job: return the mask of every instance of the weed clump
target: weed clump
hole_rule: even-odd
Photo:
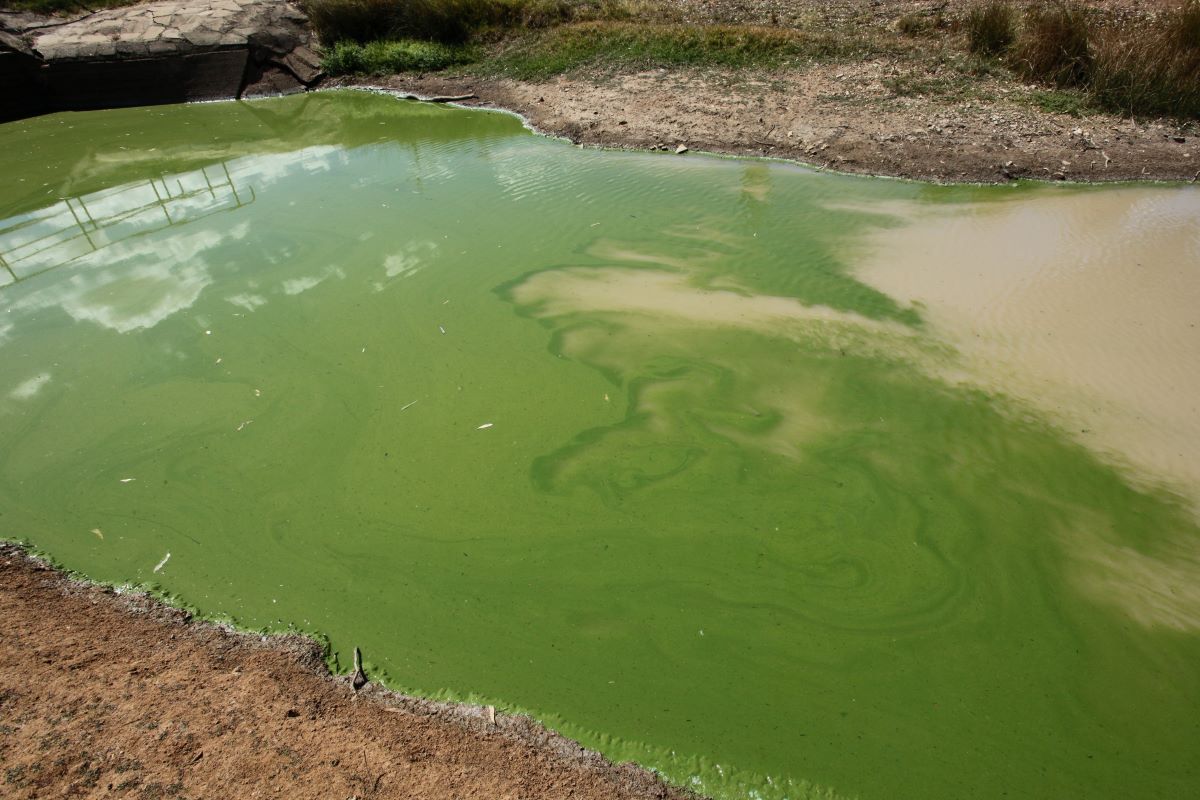
[[[1048,7],[1034,6],[1027,12],[1023,31],[1014,51],[1015,68],[1026,78],[1060,87],[1084,86],[1091,75],[1092,62],[1091,33],[1086,11],[1082,8],[1063,4],[1056,4]]]
[[[544,27],[570,19],[576,6],[568,0],[307,0],[305,6],[314,27],[322,41],[332,43],[347,41],[362,43],[378,40],[408,38],[460,44],[479,29],[516,27],[531,28]]]
[[[1011,54],[1012,66],[1025,78],[1052,87],[1083,90],[1098,107],[1133,115],[1164,114],[1187,118],[1200,118],[1200,0],[1189,0],[1183,7],[1134,22],[1118,25],[1092,25],[1084,8],[1061,4],[1031,9]]]
[[[1097,38],[1093,60],[1091,89],[1097,100],[1106,107],[1130,114],[1162,113],[1183,117],[1200,118],[1200,0],[1193,0],[1185,6],[1160,18],[1143,30],[1125,31],[1106,30]]]
[[[467,48],[426,41],[399,40],[395,41],[375,41],[364,45],[350,41],[342,41],[327,49],[322,60],[323,69],[330,75],[363,74],[387,74],[411,71],[433,71],[472,61],[472,53]]]
[[[933,28],[933,23],[931,19],[924,15],[916,13],[906,13],[897,20],[896,27],[899,32],[907,36],[921,36],[929,32]]]
[[[539,80],[592,63],[600,63],[613,67],[715,66],[733,69],[751,67],[776,67],[790,63],[816,61],[865,53],[870,49],[868,43],[846,36],[804,33],[785,29],[738,25],[720,25],[644,24],[624,22],[593,21],[556,27],[530,44],[516,47],[494,60],[491,65],[496,72],[522,80]]]
[[[985,56],[997,56],[1005,52],[1013,42],[1015,36],[1016,16],[1011,4],[1005,0],[989,0],[970,9],[966,19],[969,49],[973,54]]]

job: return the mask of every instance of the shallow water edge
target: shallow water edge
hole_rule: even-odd
[[[681,800],[698,797],[693,793],[670,786],[652,771],[630,763],[618,764],[545,727],[532,718],[483,705],[433,700],[395,692],[374,681],[354,691],[350,676],[329,671],[328,644],[305,634],[245,630],[225,621],[207,618],[153,589],[99,583],[64,569],[25,544],[0,540],[0,564],[11,579],[14,572],[56,596],[68,607],[80,600],[92,607],[93,613],[161,626],[161,640],[183,640],[185,646],[202,650],[217,641],[219,653],[212,660],[224,662],[229,650],[272,651],[284,666],[272,679],[291,693],[291,702],[300,707],[320,706],[321,700],[307,697],[305,682],[314,679],[336,695],[364,707],[363,713],[380,715],[382,724],[416,717],[444,723],[447,729],[461,731],[461,745],[468,753],[476,737],[499,738],[531,750],[560,767],[559,780],[571,781],[574,772],[620,789],[623,795]],[[108,627],[92,634],[92,641],[75,633],[77,650],[67,653],[69,681],[104,700],[117,700],[94,671],[86,654],[81,665],[76,655],[104,649],[114,630]],[[31,698],[24,693],[7,697],[6,710],[26,720],[51,711],[55,698]],[[208,783],[203,772],[221,746],[203,738],[190,766],[201,774],[189,774],[187,794]],[[128,660],[118,655],[116,668],[128,667],[130,674],[157,676],[163,672],[145,659]],[[7,759],[10,787],[26,772],[24,754],[10,750]],[[133,778],[142,767],[135,761],[120,759],[115,766],[116,777]],[[237,725],[255,726],[264,711],[256,707],[241,712]],[[171,714],[170,700],[156,694],[145,701],[160,713]],[[3,620],[26,633],[30,626],[19,611]],[[505,766],[486,763],[486,751],[477,765],[484,771]],[[16,590],[6,581],[0,583],[0,595]],[[115,767],[105,762],[97,773],[109,772],[110,780]],[[395,756],[405,756],[403,744],[396,742]],[[87,752],[72,754],[87,765]],[[135,641],[142,632],[136,630],[127,632]],[[532,797],[549,796],[539,790]],[[74,620],[69,616],[56,624]],[[59,665],[45,661],[53,669]]]

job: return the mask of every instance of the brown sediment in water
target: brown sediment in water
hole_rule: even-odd
[[[356,694],[346,679],[329,675],[317,644],[301,637],[267,637],[235,633],[152,600],[74,581],[11,545],[0,545],[0,758],[6,799],[60,796],[363,798],[682,798],[694,796],[666,785],[642,767],[614,764],[529,720],[475,707],[408,698],[372,685]]]
[[[1200,193],[1184,190],[1130,188],[1101,192],[1043,194],[957,207],[937,206],[911,214],[905,225],[874,232],[856,277],[901,302],[918,305],[930,333],[957,351],[952,361],[932,367],[952,377],[1016,399],[1038,410],[1074,439],[1121,467],[1138,482],[1169,486],[1200,508],[1200,318]]]
[[[817,305],[806,305],[795,299],[720,289],[703,289],[689,284],[689,275],[648,269],[614,267],[570,267],[537,274],[514,289],[513,297],[519,304],[538,307],[538,316],[555,316],[573,313],[608,313],[649,315],[659,321],[669,318],[703,327],[732,327],[750,330],[776,331],[785,325],[818,322],[838,323],[894,335],[906,335],[907,331],[897,323],[875,321],[854,313]]]

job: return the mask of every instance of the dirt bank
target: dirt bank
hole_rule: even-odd
[[[484,710],[404,698],[370,685],[356,694],[345,679],[328,675],[315,644],[302,638],[263,638],[231,633],[150,600],[75,583],[11,546],[0,545],[0,795],[6,798],[83,797],[180,798],[596,798],[683,798],[689,796],[631,765],[616,766],[527,720],[498,714],[493,724]]]
[[[372,78],[366,83],[426,96],[477,93],[479,103],[518,111],[543,131],[589,145],[622,148],[687,148],[721,153],[785,158],[840,171],[941,181],[1002,182],[1018,178],[1083,181],[1166,180],[1196,181],[1200,176],[1200,121],[1135,119],[1097,110],[1080,94],[1026,83],[1001,62],[972,58],[962,23],[972,2],[932,0],[660,0],[647,22],[667,20],[689,25],[734,25],[745,31],[789,30],[869,42],[868,55],[852,54],[777,69],[701,67],[635,70],[606,55],[545,81],[530,82],[495,73],[486,61],[449,73]],[[1099,25],[1132,26],[1178,6],[1180,0],[1083,0]],[[915,20],[920,32],[907,35],[904,23]]]
[[[951,101],[939,96],[898,96],[885,85],[902,68],[885,60],[861,63],[816,66],[805,72],[757,73],[714,70],[654,70],[625,75],[569,75],[538,83],[475,76],[399,75],[363,81],[337,80],[325,84],[370,86],[425,96],[476,94],[471,104],[504,108],[523,114],[539,130],[591,146],[675,151],[680,144],[692,150],[790,159],[843,172],[883,175],[946,182],[1004,182],[1018,178],[1083,181],[1165,180],[1195,181],[1200,175],[1200,129],[1167,121],[1137,121],[1099,113],[1082,118],[1042,111],[1028,102],[1033,87],[1007,87],[996,79],[996,99]]]

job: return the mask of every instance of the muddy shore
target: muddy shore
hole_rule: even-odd
[[[1097,115],[1080,118],[1034,109],[1023,100],[947,102],[929,97],[890,97],[884,82],[894,67],[885,62],[816,66],[804,73],[738,73],[716,70],[654,70],[606,77],[562,76],[541,84],[473,76],[411,75],[325,81],[323,87],[352,86],[408,93],[422,97],[476,95],[461,104],[507,109],[523,115],[536,129],[587,146],[627,149],[687,150],[790,160],[835,171],[943,182],[1003,183],[1017,179],[1067,180],[1080,182],[1155,181],[1196,182],[1200,177],[1200,131],[1195,125]]]
[[[616,765],[527,719],[475,707],[407,698],[372,684],[355,693],[347,678],[330,675],[314,642],[300,637],[262,637],[199,621],[152,599],[75,581],[10,544],[0,546],[0,796],[16,799],[66,796],[160,798],[539,798],[691,798],[635,765]]]

